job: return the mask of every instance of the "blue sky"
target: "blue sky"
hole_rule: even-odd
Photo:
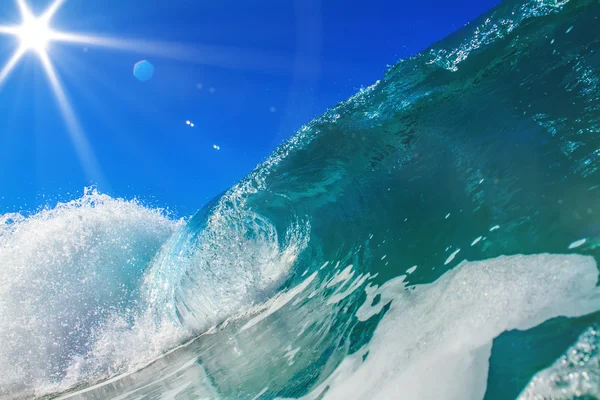
[[[101,191],[120,197],[137,197],[151,205],[168,207],[181,217],[192,214],[207,201],[243,177],[306,122],[381,77],[387,65],[418,52],[498,4],[499,0],[425,0],[408,2],[401,0],[257,0],[253,1],[141,0],[66,0],[52,21],[52,29],[130,40],[127,50],[68,43],[51,43],[47,51],[79,123],[100,168],[100,177],[89,176],[83,169],[62,114],[38,56],[33,52],[27,53],[0,87],[0,213],[34,209],[81,195],[84,187],[97,182]],[[4,0],[0,6],[0,25],[18,24],[20,19],[14,0]],[[153,78],[143,84],[133,76],[133,65],[144,58],[156,67]],[[19,45],[13,37],[0,35],[0,69]],[[45,0],[28,0],[33,11],[41,13],[51,2]]]

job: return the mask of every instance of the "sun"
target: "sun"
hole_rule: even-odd
[[[31,17],[24,21],[18,29],[17,37],[19,38],[21,47],[25,50],[33,50],[39,53],[45,52],[48,44],[52,38],[52,32],[49,26],[49,22],[42,18],[35,18]]]
[[[50,22],[54,15],[65,0],[56,0],[47,8],[43,14],[35,16],[24,0],[15,0],[21,16],[21,24],[9,26],[0,25],[0,34],[11,35],[19,39],[20,45],[13,57],[5,68],[0,74],[0,84],[2,80],[11,71],[6,68],[12,69],[20,57],[29,51],[36,52],[41,58],[46,55],[47,45],[54,40],[60,40],[60,33],[53,31],[50,27]]]

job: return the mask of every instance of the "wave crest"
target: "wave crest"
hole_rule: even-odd
[[[139,202],[114,199],[90,189],[80,199],[58,204],[54,209],[45,209],[28,217],[18,214],[2,216],[0,230],[0,353],[0,395],[40,388],[61,380],[73,358],[89,349],[102,325],[111,316],[128,312],[137,306],[137,290],[147,264],[166,239],[175,231],[179,223],[168,218],[163,211],[144,207]]]

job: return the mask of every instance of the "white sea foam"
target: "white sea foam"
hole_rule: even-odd
[[[276,296],[263,305],[258,308],[264,310],[262,311],[246,323],[240,330],[241,332],[254,326],[283,307],[307,288],[317,275],[316,271],[301,283],[295,287]]]
[[[341,283],[346,282],[352,278],[354,276],[353,265],[350,265],[347,267],[342,271],[336,271],[335,275],[327,282],[326,287],[330,288]]]
[[[145,267],[163,243],[181,223],[168,219],[162,211],[147,208],[136,202],[114,199],[88,189],[82,198],[47,209],[29,217],[14,215],[0,217],[0,397],[10,395],[38,395],[58,384],[77,357],[88,352],[103,329],[120,315],[131,313],[137,306],[137,293]]]
[[[450,255],[445,262],[444,265],[447,265],[453,261],[456,256],[460,251],[462,249],[458,249],[451,253]]]
[[[571,348],[551,366],[535,375],[531,381],[517,400],[526,400],[586,398],[598,398],[600,394],[600,332],[592,327],[585,331]]]
[[[359,320],[365,320],[380,312],[385,304],[392,303],[389,311],[379,324],[370,343],[358,352],[349,356],[305,398],[345,399],[352,398],[387,399],[392,398],[415,399],[482,399],[485,393],[489,359],[493,339],[506,330],[531,328],[548,319],[558,316],[580,316],[600,309],[600,295],[596,286],[598,271],[593,258],[576,255],[544,255],[503,257],[479,262],[464,262],[431,284],[416,286],[414,290],[406,290],[404,276],[389,281],[381,287],[367,285],[367,299],[356,315]],[[381,299],[373,305],[373,299],[379,295]]]
[[[332,294],[331,294],[327,300],[327,304],[330,305],[336,304],[340,302],[349,296],[354,292],[361,287],[370,276],[368,273],[364,275],[363,274],[359,275],[353,282],[348,285],[345,283],[338,287],[336,291]]]
[[[583,245],[587,242],[587,239],[584,238],[576,241],[570,244],[568,248],[570,249],[574,249],[579,247]]]

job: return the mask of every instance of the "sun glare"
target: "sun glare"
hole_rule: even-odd
[[[33,14],[25,0],[15,0],[21,16],[21,22],[17,25],[0,25],[0,35],[7,35],[15,37],[19,40],[20,44],[8,61],[0,71],[0,89],[6,79],[27,52],[35,52],[39,59],[45,71],[52,90],[57,100],[58,105],[66,123],[66,127],[85,172],[91,180],[100,183],[104,181],[102,172],[84,132],[70,103],[66,92],[63,88],[48,54],[48,45],[51,41],[85,43],[95,38],[50,30],[50,22],[54,15],[67,0],[54,0],[46,10],[39,16]],[[102,43],[100,39],[95,40]]]
[[[42,18],[31,18],[27,20],[19,27],[18,36],[21,46],[25,50],[33,50],[39,53],[44,52],[51,37],[52,33],[48,25],[48,21]]]

